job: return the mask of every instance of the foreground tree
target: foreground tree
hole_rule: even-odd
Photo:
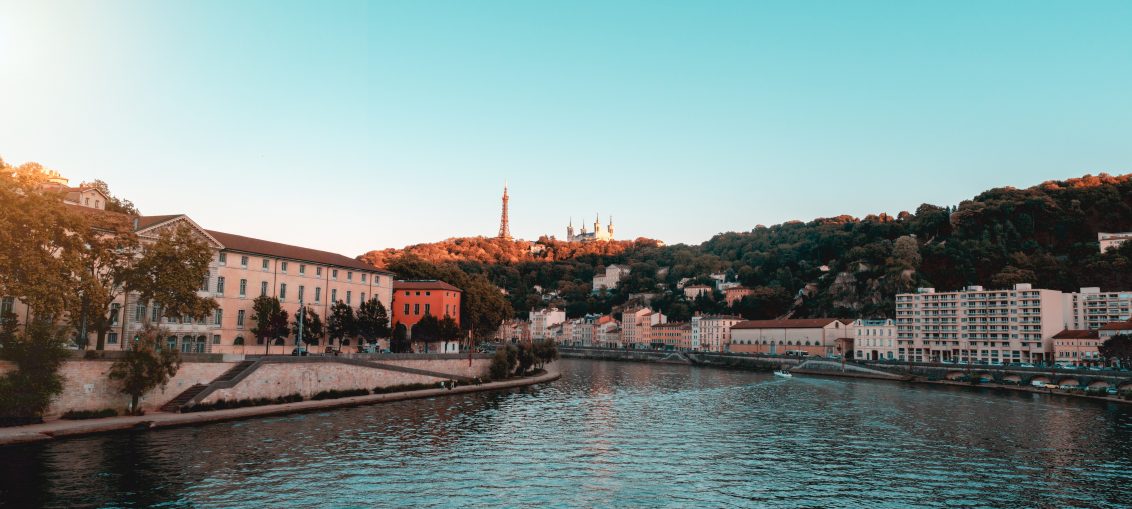
[[[209,275],[209,266],[213,255],[211,246],[187,225],[180,225],[161,232],[157,241],[144,246],[141,255],[125,273],[123,279],[126,291],[139,294],[139,302],[147,303],[152,302],[160,307],[164,316],[171,317],[186,316],[202,320],[219,307],[214,299],[198,295],[202,281]]]
[[[163,389],[171,378],[177,373],[181,364],[180,354],[176,349],[159,348],[159,340],[168,333],[164,329],[147,324],[127,351],[124,357],[114,362],[110,369],[109,378],[118,382],[121,393],[131,396],[130,413],[139,414],[139,402],[142,395],[149,391],[159,387]]]
[[[391,341],[390,344],[390,350],[394,353],[409,353],[411,350],[411,344],[408,339],[408,329],[404,324],[398,323],[393,328]]]
[[[1124,334],[1120,334],[1112,337],[1103,342],[1098,348],[1099,354],[1106,364],[1112,361],[1118,362],[1120,367],[1125,368],[1132,367],[1132,335]]]
[[[257,339],[257,344],[265,344],[265,354],[270,352],[271,344],[287,336],[289,331],[288,324],[288,315],[281,307],[279,300],[275,297],[261,295],[253,300],[252,318],[256,323],[250,330]]]
[[[424,343],[425,353],[429,350],[429,343],[441,340],[441,330],[439,320],[431,314],[425,314],[417,323],[412,326],[411,339],[417,341]]]
[[[334,340],[338,340],[340,345],[349,345],[349,338],[357,336],[357,324],[353,310],[350,306],[341,301],[339,301],[333,304],[327,324],[329,339],[328,344],[333,344]]]
[[[43,320],[37,320],[28,325],[23,335],[13,335],[0,350],[0,358],[15,364],[17,368],[0,378],[0,422],[8,424],[25,424],[39,421],[54,397],[63,391],[63,378],[58,371],[70,354],[63,344],[63,330]]]
[[[303,315],[302,334],[302,341],[308,345],[318,345],[325,332],[323,323],[320,316],[312,309],[308,306],[304,307],[305,315]],[[300,335],[299,324],[300,315],[301,311],[296,311],[294,318],[291,324],[291,332],[297,339]]]
[[[359,305],[356,317],[357,334],[368,343],[373,344],[377,342],[379,338],[383,338],[388,337],[390,332],[389,323],[389,318],[386,309],[379,299],[373,298]]]

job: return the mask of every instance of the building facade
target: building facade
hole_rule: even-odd
[[[412,327],[426,315],[431,315],[439,319],[451,316],[459,325],[462,290],[443,281],[435,280],[399,280],[393,282],[392,305],[390,324],[394,326],[401,324],[407,326],[409,337],[412,337]]]
[[[838,344],[851,341],[850,330],[851,321],[832,318],[810,319],[754,320],[741,322],[734,325],[731,330],[730,352],[775,355],[808,355],[830,357],[838,353]]]
[[[897,329],[894,319],[859,319],[852,322],[850,335],[853,339],[854,353],[855,358],[865,360],[892,360],[897,359]]]
[[[1098,234],[1098,240],[1100,252],[1103,253],[1107,251],[1118,247],[1128,240],[1132,239],[1132,232],[1109,233],[1099,232]]]
[[[1050,342],[1053,350],[1052,361],[1057,364],[1087,366],[1103,364],[1098,347],[1103,342],[1097,330],[1070,330],[1066,329],[1051,337]]]
[[[648,348],[651,340],[651,328],[655,325],[667,323],[667,317],[661,313],[655,312],[648,308],[637,308],[623,312],[621,323],[621,336],[620,343],[627,348]]]
[[[567,242],[583,242],[602,241],[607,242],[613,240],[614,229],[612,217],[609,218],[608,227],[602,228],[599,217],[595,217],[592,232],[587,232],[586,227],[583,225],[580,232],[575,232],[571,219],[567,228]]]
[[[734,325],[743,321],[742,317],[727,315],[698,315],[692,317],[690,321],[690,348],[697,351],[718,352],[728,351],[728,347],[731,341],[731,330]]]
[[[731,305],[745,297],[753,294],[754,290],[750,288],[742,286],[732,286],[734,287],[727,288],[723,290],[725,295],[725,301],[729,307]]]
[[[1126,321],[1132,318],[1132,291],[1101,292],[1097,287],[1080,288],[1080,293],[1064,293],[1065,311],[1068,317],[1067,327],[1076,330],[1098,329],[1110,322]]]
[[[553,326],[560,324],[566,321],[566,316],[565,311],[552,307],[534,311],[529,311],[529,318],[531,339],[537,341],[551,339],[548,334],[548,329]]]
[[[690,324],[686,322],[669,322],[660,324],[652,325],[649,329],[649,343],[652,348],[670,350],[691,350],[691,331]]]
[[[593,277],[592,286],[593,293],[597,294],[604,290],[609,290],[617,287],[622,278],[629,274],[630,270],[628,266],[614,264],[606,267],[603,273],[598,274]]]

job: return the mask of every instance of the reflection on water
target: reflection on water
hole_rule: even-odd
[[[506,392],[466,395],[146,433],[105,435],[0,450],[0,504],[12,507],[279,507],[536,506],[614,507],[637,506],[920,507],[1123,507],[1132,500],[1132,408],[1037,395],[902,385],[888,382],[807,378],[777,379],[764,374],[677,366],[562,360],[563,379],[550,385]]]

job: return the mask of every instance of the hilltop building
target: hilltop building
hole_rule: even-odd
[[[592,286],[592,292],[596,294],[604,290],[609,290],[617,287],[619,283],[630,271],[629,266],[614,264],[605,268],[604,273],[597,274],[593,277]]]
[[[599,218],[599,216],[595,216],[592,232],[587,232],[586,227],[583,225],[580,232],[576,233],[571,220],[567,228],[567,242],[613,241],[614,229],[612,218],[611,216],[607,227],[602,228]]]
[[[1108,233],[1100,232],[1097,234],[1098,238],[1100,252],[1103,253],[1110,249],[1114,249],[1118,247],[1128,240],[1132,239],[1132,232]]]

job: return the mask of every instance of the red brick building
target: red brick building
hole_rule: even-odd
[[[437,280],[416,280],[414,281],[394,281],[393,290],[391,317],[391,327],[399,323],[411,329],[425,314],[430,314],[439,319],[450,316],[458,323],[460,322],[460,306],[462,290],[445,282]]]

